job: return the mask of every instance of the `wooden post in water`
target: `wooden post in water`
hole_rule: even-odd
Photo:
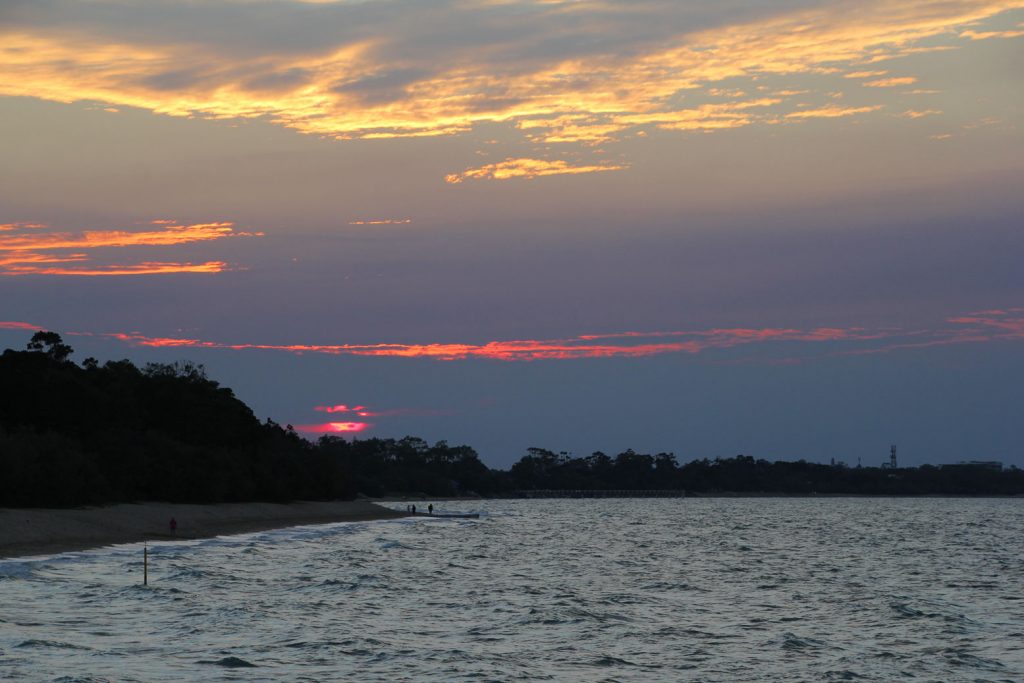
[[[144,585],[148,585],[148,546],[144,546]]]

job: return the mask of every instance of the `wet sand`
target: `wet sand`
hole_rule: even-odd
[[[396,518],[406,516],[404,512],[392,510],[368,501],[334,501],[330,502],[262,503],[234,503],[203,505],[160,503],[123,504],[102,507],[73,509],[0,509],[0,558],[51,554],[149,540],[195,539],[303,525]],[[173,535],[170,529],[170,518],[177,520],[177,530]]]

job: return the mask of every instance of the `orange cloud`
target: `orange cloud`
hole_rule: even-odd
[[[652,124],[662,129],[682,131],[686,130],[709,131],[718,129],[735,128],[750,125],[756,117],[748,110],[769,107],[783,101],[779,98],[759,98],[761,99],[702,105],[698,107],[666,112],[617,116],[613,120],[622,128],[629,126]]]
[[[785,115],[786,119],[791,120],[795,119],[802,120],[816,118],[834,118],[845,117],[863,113],[872,112],[881,108],[881,105],[856,107],[842,107],[832,105],[820,108],[794,111]]]
[[[0,236],[0,251],[35,251],[55,249],[91,249],[107,247],[148,246],[168,246],[200,241],[216,240],[231,236],[254,236],[256,233],[233,233],[232,222],[187,225],[169,225],[158,231],[85,231],[81,233],[57,233],[9,236]]]
[[[675,130],[710,130],[773,122],[783,111],[725,119],[713,108],[683,107],[681,93],[699,90],[738,97],[767,76],[828,75],[903,56],[944,49],[966,49],[959,35],[975,39],[1016,33],[967,29],[1022,5],[1018,0],[865,0],[852,12],[830,3],[698,31],[675,30],[627,41],[616,18],[631,11],[654,27],[677,25],[678,21],[659,21],[661,11],[674,18],[674,3],[520,2],[518,32],[495,44],[435,40],[425,32],[432,22],[411,20],[398,26],[350,32],[362,3],[312,3],[297,21],[319,26],[330,21],[338,22],[338,42],[303,46],[247,43],[241,50],[230,40],[162,38],[115,38],[116,28],[98,19],[51,28],[53,22],[11,24],[0,32],[0,94],[63,102],[92,101],[115,107],[128,106],[174,116],[220,118],[262,118],[305,133],[340,138],[377,138],[459,134],[488,122],[541,128],[543,141],[593,143],[618,136],[628,124],[621,117],[652,117],[648,125]],[[451,25],[490,25],[512,0],[497,2],[457,3],[449,8]],[[576,38],[548,51],[530,48],[544,43],[545,31],[571,14]],[[864,83],[877,89],[915,82],[913,75]],[[201,24],[206,3],[187,3]],[[927,39],[952,41],[956,44],[920,46]],[[412,4],[408,12],[429,12]],[[132,15],[131,5],[117,16]],[[869,77],[863,70],[847,76]],[[608,43],[604,52],[592,47]]]
[[[0,273],[20,268],[31,269],[33,264],[75,263],[84,261],[88,258],[86,254],[69,254],[62,256],[51,254],[40,254],[18,251],[14,255],[0,256],[0,269],[4,269]]]
[[[216,273],[228,269],[227,263],[222,261],[208,261],[203,263],[154,261],[147,260],[136,263],[126,263],[76,266],[58,265],[72,263],[87,264],[95,259],[94,251],[100,249],[119,249],[137,247],[171,247],[184,244],[225,239],[231,237],[245,237],[258,236],[263,233],[234,232],[233,223],[223,222],[184,225],[166,220],[152,221],[160,229],[129,231],[116,230],[84,231],[79,233],[47,231],[49,227],[41,224],[7,224],[14,226],[7,234],[0,235],[0,275],[116,276],[179,273]],[[32,228],[32,232],[25,232],[23,228]]]
[[[853,79],[877,77],[886,75],[888,72],[884,70],[877,70],[875,71],[858,71],[845,74],[844,77]]]
[[[147,275],[181,273],[218,273],[227,269],[227,263],[220,261],[212,261],[198,264],[188,263],[150,262],[128,265],[114,265],[91,268],[74,268],[39,266],[19,265],[8,266],[5,270],[0,271],[0,275],[30,275],[95,276],[116,276]]]
[[[523,178],[530,179],[543,176],[603,172],[627,169],[626,165],[589,165],[573,166],[562,160],[547,160],[524,158],[509,158],[504,161],[475,168],[468,169],[460,173],[449,174],[445,178],[447,183],[455,184],[460,183],[468,179],[502,180],[514,178]]]
[[[358,226],[369,225],[389,225],[412,224],[412,219],[369,219],[367,220],[357,220],[349,221],[348,225]]]
[[[982,40],[998,38],[1014,38],[1024,36],[1024,30],[987,31],[979,32],[972,30],[965,30],[959,36],[963,38],[968,38],[972,40]]]
[[[894,77],[864,82],[863,85],[868,87],[881,88],[887,88],[906,85],[912,85],[917,81],[917,77],[908,76],[906,77]]]
[[[943,114],[941,110],[928,109],[930,110],[908,110],[901,113],[900,116],[906,118],[914,119]]]

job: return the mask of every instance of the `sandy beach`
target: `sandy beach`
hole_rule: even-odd
[[[330,502],[262,503],[234,503],[205,505],[158,503],[122,504],[104,507],[71,509],[0,509],[0,558],[50,554],[148,540],[194,539],[302,525],[395,518],[406,514],[366,501],[334,501]],[[173,517],[177,523],[177,531],[172,535],[169,523]]]

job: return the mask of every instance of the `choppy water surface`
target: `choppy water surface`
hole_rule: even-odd
[[[653,681],[869,680],[1024,681],[1024,500],[892,499],[673,499],[651,500],[461,502],[439,507],[483,512],[480,521],[423,519],[328,525],[201,541],[151,545],[150,586],[141,586],[141,546],[128,546],[30,561],[0,561],[0,679],[82,681],[261,680],[456,681],[460,680]]]

